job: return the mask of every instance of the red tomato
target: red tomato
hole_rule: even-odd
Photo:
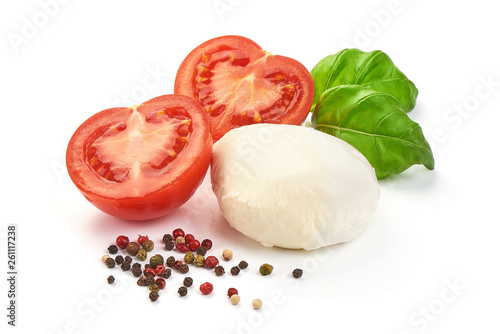
[[[212,136],[215,142],[219,139],[228,131],[239,126],[257,123],[278,123],[299,125],[303,123],[311,107],[314,93],[314,86],[312,78],[309,72],[302,64],[295,60],[284,56],[272,55],[264,50],[252,40],[239,36],[222,36],[208,41],[200,45],[190,52],[181,65],[176,75],[174,92],[194,98],[203,106],[210,119]]]
[[[94,115],[84,122],[76,131],[69,142],[66,159],[69,175],[82,194],[96,207],[113,216],[133,220],[145,220],[162,216],[180,206],[190,198],[201,183],[210,163],[212,144],[208,119],[200,105],[194,100],[184,96],[166,95],[150,100],[140,105],[129,108],[115,108],[104,110]]]

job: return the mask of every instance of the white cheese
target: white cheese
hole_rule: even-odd
[[[242,233],[266,246],[312,249],[348,241],[359,235],[368,224],[376,208],[379,197],[379,186],[373,168],[363,155],[349,144],[335,137],[313,129],[291,125],[255,124],[234,129],[228,132],[214,145],[211,170],[212,186],[222,212],[230,225]]]

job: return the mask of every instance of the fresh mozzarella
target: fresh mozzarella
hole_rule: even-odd
[[[333,244],[349,241],[359,235],[366,227],[375,211],[379,197],[379,185],[373,168],[363,155],[349,144],[335,137],[313,129],[299,126],[278,124],[255,124],[234,129],[225,134],[213,147],[211,174],[213,188],[223,214],[231,226],[265,246],[274,246],[298,249],[313,249]]]

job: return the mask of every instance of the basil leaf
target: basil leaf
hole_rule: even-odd
[[[343,85],[356,85],[363,86],[378,92],[382,92],[391,95],[399,101],[404,111],[407,112],[414,108],[418,92],[414,84],[397,68],[389,57],[383,51],[364,52],[357,49],[345,49],[334,55],[330,55],[323,59],[312,69],[311,74],[313,78],[315,90],[311,113],[322,93],[331,88]]]
[[[312,125],[316,129],[335,136],[349,143],[360,151],[368,160],[374,168],[378,179],[402,172],[414,164],[422,164],[429,169],[434,169],[434,159],[430,146],[423,135],[421,127],[409,118],[399,101],[391,95],[361,86],[351,85],[345,85],[329,89],[322,94],[315,108],[312,118]]]

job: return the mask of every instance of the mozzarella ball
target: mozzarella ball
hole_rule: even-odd
[[[254,124],[233,129],[226,134],[214,145],[211,168],[212,188],[218,200],[221,211],[231,226],[250,238],[268,247],[275,246],[294,249],[314,249],[351,240],[360,234],[367,226],[376,209],[380,193],[378,182],[373,168],[364,156],[349,144],[335,137],[313,129],[300,126],[279,124]]]

